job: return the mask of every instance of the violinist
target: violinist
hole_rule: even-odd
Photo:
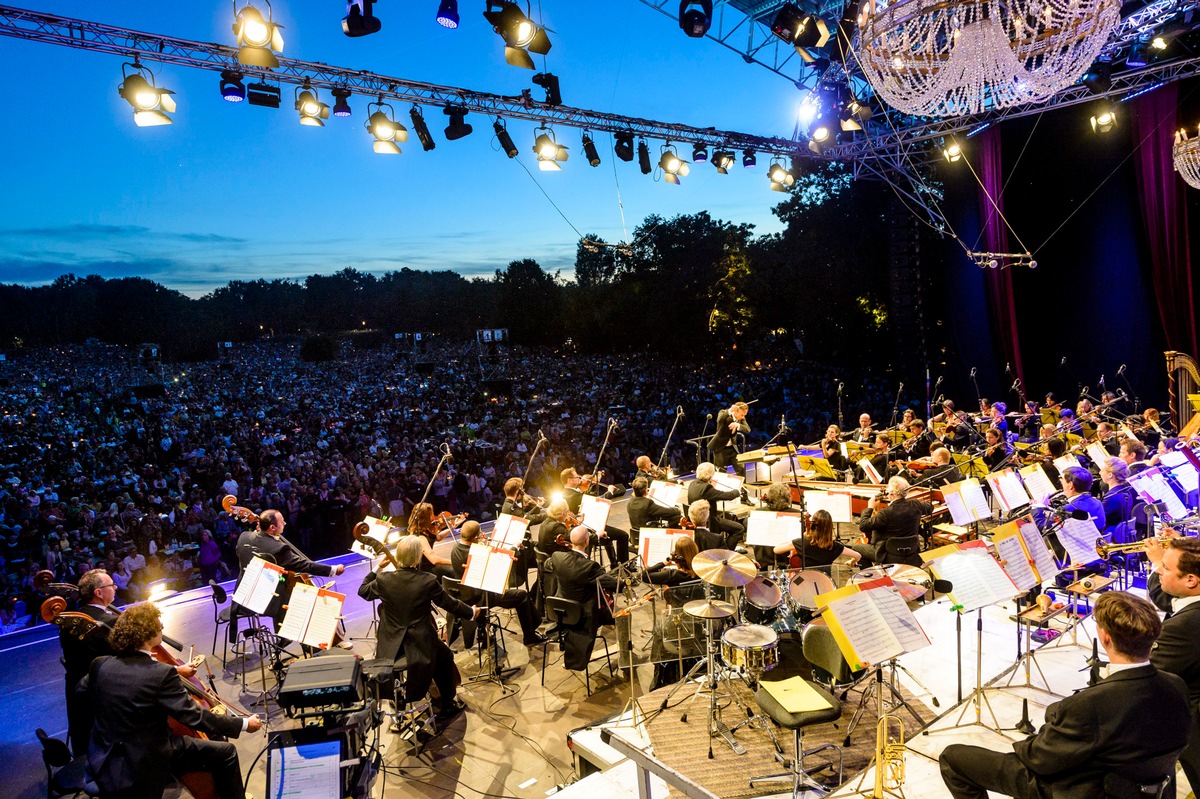
[[[888,482],[886,493],[889,505],[876,513],[879,497],[872,497],[868,502],[868,507],[859,518],[859,527],[862,532],[871,534],[870,544],[854,544],[852,549],[862,555],[865,565],[896,563],[921,566],[920,549],[920,527],[922,518],[932,513],[932,505],[927,502],[909,499],[905,497],[911,485],[902,477],[893,477]]]
[[[990,415],[984,417],[981,421],[989,423],[991,427],[998,429],[1005,437],[1009,431],[1007,416],[1007,404],[1001,401],[998,401],[990,405]]]
[[[912,432],[912,425],[917,419],[915,411],[910,408],[905,408],[898,426],[902,430],[906,432]],[[922,428],[924,426],[922,421]]]
[[[1137,494],[1128,483],[1129,472],[1127,464],[1119,458],[1109,457],[1100,466],[1100,477],[1106,488],[1101,499],[1105,517],[1105,527],[1109,532],[1119,524],[1131,518],[1132,508],[1137,500]]]
[[[108,607],[114,600],[116,589],[114,581],[103,569],[94,569],[87,572],[80,578],[79,587],[81,605],[79,610],[101,624],[81,638],[61,626],[59,636],[63,656],[62,660],[66,670],[66,705],[68,720],[68,734],[73,754],[78,756],[86,754],[94,719],[90,699],[77,691],[80,681],[86,676],[94,658],[115,654],[109,642],[109,629],[118,617],[109,612]]]
[[[460,589],[460,598],[468,604],[513,609],[522,629],[524,643],[527,647],[543,644],[546,639],[537,632],[539,620],[527,589],[519,587],[510,588],[502,593],[486,593],[478,589],[463,585]],[[480,540],[481,529],[479,523],[473,520],[463,523],[461,537],[452,550],[451,557],[454,578],[461,581],[464,574],[471,545]]]
[[[940,487],[946,484],[961,482],[964,478],[957,464],[953,463],[950,451],[945,446],[937,446],[932,452],[930,456],[934,466],[926,470],[922,475],[920,483],[932,487]]]
[[[807,530],[801,537],[790,542],[777,545],[774,549],[775,553],[781,555],[796,555],[800,562],[802,569],[830,565],[839,557],[844,555],[849,558],[851,563],[857,564],[862,557],[861,553],[844,546],[834,538],[834,527],[831,515],[827,510],[822,509],[814,513]]]
[[[688,485],[687,500],[690,507],[701,500],[705,500],[710,510],[710,520],[713,531],[724,537],[728,549],[732,549],[744,537],[745,527],[740,523],[715,512],[715,502],[737,500],[740,496],[739,492],[733,490],[725,491],[713,484],[712,480],[716,472],[714,463],[704,462],[697,466],[695,481]]]
[[[324,576],[336,576],[344,573],[344,565],[329,565],[316,563],[303,554],[299,549],[283,536],[286,520],[280,511],[268,508],[259,515],[258,530],[245,532],[238,538],[237,553],[240,566],[239,583],[253,557],[258,556],[291,572]],[[287,598],[280,593],[272,601],[267,614],[273,618],[277,631],[282,623]]]
[[[982,453],[982,459],[990,471],[1000,468],[1002,464],[1012,456],[1012,450],[1003,432],[998,427],[990,427],[985,432],[985,446]]]
[[[649,527],[667,527],[678,526],[683,514],[679,507],[667,507],[656,502],[647,496],[649,489],[649,482],[645,476],[637,476],[631,484],[634,496],[630,500],[627,507],[631,528],[638,529]]]
[[[675,540],[672,554],[662,563],[651,565],[648,569],[647,579],[651,584],[673,586],[699,579],[692,568],[692,561],[699,552],[696,542],[689,536],[678,536]]]
[[[961,451],[969,445],[971,438],[971,429],[965,418],[965,414],[957,412],[953,402],[947,399],[943,403],[943,412],[933,418],[932,422],[945,424],[940,439],[945,446],[955,451]]]
[[[912,435],[904,441],[903,446],[909,459],[918,459],[927,458],[930,454],[932,445],[935,440],[927,430],[924,420],[919,419],[913,419],[908,428]]]
[[[733,465],[736,473],[745,477],[745,467],[737,461],[737,450],[733,443],[735,435],[747,435],[750,431],[750,426],[745,420],[750,406],[744,402],[735,402],[727,409],[719,411],[716,418],[716,429],[708,444],[713,463],[723,471],[727,466]]]
[[[547,518],[540,524],[537,548],[548,554],[569,550],[568,535],[568,528],[565,523],[565,519],[570,513],[568,506],[564,498],[556,497],[551,502],[547,509]]]
[[[202,708],[190,697],[174,668],[153,658],[151,652],[163,642],[160,610],[149,602],[127,609],[115,622],[109,639],[118,656],[97,659],[83,683],[90,693],[96,717],[88,754],[88,764],[102,795],[135,799],[160,799],[171,779],[193,771],[211,772],[217,795],[225,799],[244,799],[245,793],[237,751],[232,743],[178,735],[168,729],[168,718],[212,736],[236,738],[244,732],[256,732],[263,726],[258,716],[240,717],[214,714]]]
[[[1112,424],[1106,421],[1102,421],[1097,424],[1096,430],[1097,440],[1108,454],[1115,457],[1120,455],[1120,440],[1113,428]]]
[[[528,520],[531,527],[542,523],[546,517],[546,512],[539,501],[525,493],[523,479],[518,477],[511,477],[504,483],[503,490],[505,498],[500,512]]]
[[[635,463],[637,470],[635,477],[645,477],[648,481],[669,479],[669,470],[656,466],[647,454],[637,457]]]
[[[606,553],[612,566],[629,561],[629,533],[611,525],[606,525],[604,530],[598,532],[599,541]],[[568,467],[559,474],[564,486],[563,496],[571,513],[579,517],[582,504],[583,492],[581,488],[583,480],[573,467]],[[609,487],[604,495],[607,499],[620,495],[613,487]]]
[[[842,453],[840,440],[841,436],[840,428],[836,425],[831,424],[827,428],[825,436],[820,443],[824,458],[829,462],[831,468],[838,472],[845,471],[848,466],[848,460]]]
[[[870,414],[864,413],[859,416],[859,427],[854,433],[851,439],[854,443],[867,444],[872,443],[875,439],[875,432],[872,425]]]
[[[1127,464],[1130,476],[1136,475],[1148,468],[1150,464],[1146,463],[1146,446],[1138,439],[1124,439],[1120,445],[1120,459]]]
[[[868,480],[865,469],[862,465],[863,461],[868,461],[878,474],[885,480],[890,476],[890,440],[887,435],[880,433],[873,438],[874,444],[872,450],[855,464],[856,470],[856,482],[867,482]]]
[[[1025,402],[1025,413],[1016,419],[1017,430],[1021,441],[1028,442],[1036,442],[1040,437],[1039,432],[1041,425],[1041,416],[1038,403],[1032,399]]]
[[[432,504],[423,502],[415,505],[410,513],[407,528],[408,534],[417,536],[421,540],[422,556],[419,569],[439,576],[453,576],[451,560],[433,551],[433,544],[444,537],[445,533],[440,535],[434,523],[434,509]]]

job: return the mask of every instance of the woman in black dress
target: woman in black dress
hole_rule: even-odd
[[[850,559],[852,563],[858,563],[862,554],[844,546],[834,539],[832,518],[828,511],[818,510],[813,516],[806,532],[803,536],[788,543],[777,545],[773,551],[778,554],[794,554],[798,560],[800,568],[829,566],[839,557],[844,555]]]

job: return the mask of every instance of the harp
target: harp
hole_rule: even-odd
[[[1200,416],[1197,412],[1200,406],[1200,369],[1192,356],[1176,351],[1165,351],[1168,379],[1169,410],[1172,423],[1181,437],[1200,431]]]

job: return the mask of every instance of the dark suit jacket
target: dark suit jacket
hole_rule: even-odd
[[[682,517],[681,511],[677,508],[667,508],[647,497],[640,497],[634,496],[628,501],[627,510],[631,527],[638,528],[649,526],[655,521],[664,521],[669,526],[678,524]]]
[[[547,518],[544,509],[536,507],[531,508],[527,511],[524,506],[506,497],[503,503],[500,512],[514,516],[527,519],[531,527],[541,523]]]
[[[1150,576],[1147,585],[1147,591],[1150,599],[1168,614],[1159,637],[1150,656],[1151,663],[1160,670],[1176,675],[1183,679],[1187,687],[1189,701],[1193,707],[1200,709],[1200,603],[1191,603],[1177,613],[1172,613],[1170,597],[1162,590],[1159,575],[1155,573]]]
[[[548,518],[539,528],[538,549],[548,554],[556,552],[564,552],[569,550],[568,546],[557,543],[557,537],[561,535],[569,540],[569,530],[560,522],[552,518]]]
[[[96,717],[88,754],[88,765],[102,791],[113,792],[144,785],[165,786],[171,781],[171,754],[174,736],[168,729],[168,717],[213,736],[238,737],[243,726],[240,718],[213,714],[199,707],[186,691],[175,669],[142,653],[125,656],[107,657],[95,661],[89,674],[82,684],[90,690]]]
[[[1142,667],[1121,671],[1046,708],[1046,723],[1035,735],[1013,744],[1018,759],[1032,772],[1055,799],[1093,799],[1104,796],[1104,775],[1113,772],[1136,782],[1160,777],[1173,769],[1174,759],[1187,743],[1190,721],[1183,681],[1148,664]]]
[[[888,550],[890,539],[909,539],[902,543],[910,547],[919,545],[920,522],[923,516],[932,513],[932,505],[928,502],[906,499],[900,499],[877,511],[865,509],[859,519],[859,527],[862,532],[871,534],[871,543],[877,547],[877,562],[906,562],[912,565],[921,565],[919,555],[903,558]],[[888,557],[883,557],[886,550]]]
[[[720,410],[716,418],[716,431],[709,443],[709,449],[714,453],[721,451],[734,449],[733,444],[733,434],[729,429],[729,425],[735,421],[728,408]],[[738,431],[744,435],[750,432],[750,425],[743,419],[738,424]]]
[[[275,537],[259,530],[251,530],[243,533],[239,538],[236,550],[239,562],[239,584],[249,564],[256,555],[291,572],[324,576],[332,576],[334,567],[312,561],[283,536]],[[280,582],[280,589],[268,607],[266,615],[276,619],[276,630],[283,617],[283,606],[287,604],[290,590],[283,588],[284,584]]]
[[[102,626],[97,626],[82,638],[69,634],[65,628],[60,628],[59,636],[62,649],[68,687],[70,691],[88,672],[93,660],[99,657],[114,654],[108,640],[109,628]],[[91,605],[86,605],[79,608],[79,612],[108,625],[115,623],[117,616]]]
[[[702,498],[710,503],[710,512],[714,514],[718,513],[716,502],[740,499],[740,493],[736,491],[722,491],[711,483],[697,480],[688,485],[687,500],[689,506]]]
[[[557,580],[557,596],[576,601],[585,606],[585,612],[589,604],[594,607],[596,603],[596,585],[598,581],[608,590],[615,588],[615,580],[604,571],[600,564],[590,559],[582,553],[573,550],[565,552],[555,552],[546,561],[544,567],[545,572]]]

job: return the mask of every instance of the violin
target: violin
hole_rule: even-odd
[[[529,510],[536,508],[544,508],[546,504],[544,498],[535,497],[528,495],[522,487],[517,498],[524,509]]]
[[[696,524],[687,517],[681,517],[681,518],[678,524],[679,529],[694,530],[696,529]]]
[[[601,481],[605,473],[604,469],[587,475],[581,476],[580,481],[579,491],[583,493],[588,493],[595,485],[602,485]]]
[[[428,528],[425,532],[425,535],[435,541],[440,540],[452,532],[467,519],[468,513],[461,513],[457,515],[452,515],[447,511],[443,511],[433,517]]]

